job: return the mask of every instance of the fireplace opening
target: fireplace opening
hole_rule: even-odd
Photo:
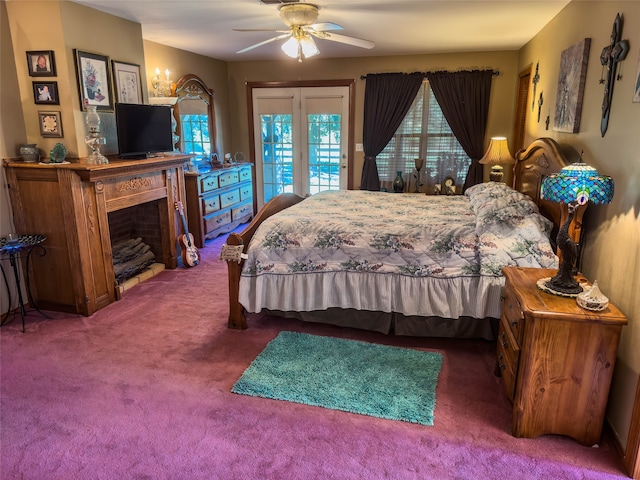
[[[145,279],[164,269],[162,264],[160,269],[157,259],[163,259],[161,232],[158,201],[157,200],[114,211],[108,214],[110,237],[115,278],[118,288],[132,279],[139,278],[142,273]]]

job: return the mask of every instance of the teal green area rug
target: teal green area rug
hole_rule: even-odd
[[[442,364],[442,355],[438,353],[375,344],[351,340],[284,331],[272,340],[245,371],[232,388],[232,392],[247,395],[294,402],[388,419],[397,420],[433,426],[437,383]]]

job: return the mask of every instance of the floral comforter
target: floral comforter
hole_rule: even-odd
[[[409,277],[449,278],[475,276],[500,277],[502,268],[507,265],[544,268],[557,268],[557,259],[548,240],[552,226],[551,222],[539,214],[537,206],[530,198],[500,183],[491,182],[473,186],[462,196],[428,196],[420,194],[397,194],[362,191],[343,191],[319,193],[267,219],[258,229],[248,249],[248,257],[243,266],[242,277],[250,277],[313,274],[328,272],[367,272],[371,274],[391,274]]]

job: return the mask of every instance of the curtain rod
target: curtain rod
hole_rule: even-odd
[[[421,73],[425,76],[431,74],[440,73],[444,72],[447,73],[454,73],[464,71],[470,72],[475,71],[482,71],[478,69],[474,70],[460,70],[455,72],[451,72],[444,70],[438,71],[418,72],[412,72],[415,73]],[[499,76],[500,74],[499,70],[493,70],[493,76]],[[361,75],[359,78],[363,80],[366,79],[367,75]]]

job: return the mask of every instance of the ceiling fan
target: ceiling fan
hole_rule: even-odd
[[[308,58],[320,54],[313,37],[342,43],[363,48],[371,49],[376,45],[373,41],[332,33],[336,30],[342,30],[343,27],[334,23],[315,23],[318,17],[319,6],[309,3],[287,2],[280,4],[278,8],[280,17],[286,26],[287,30],[259,29],[234,29],[234,31],[273,31],[281,34],[238,51],[237,53],[243,53],[266,44],[289,37],[283,44],[281,48],[287,55],[301,62],[303,58]]]

